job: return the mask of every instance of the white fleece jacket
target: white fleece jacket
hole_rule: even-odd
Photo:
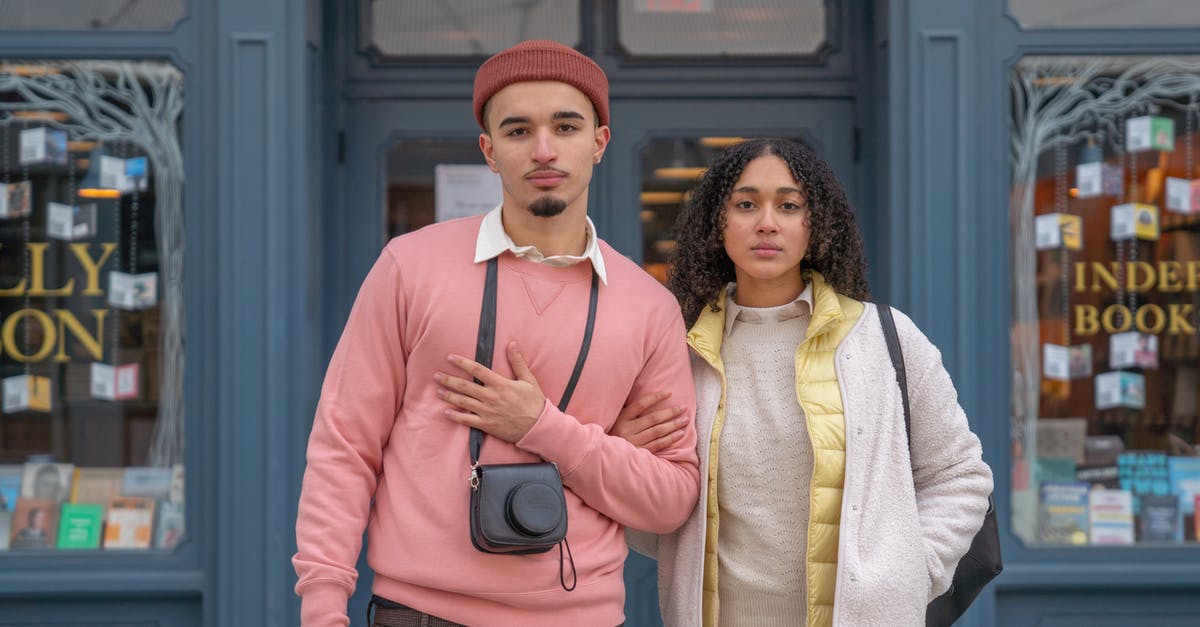
[[[875,306],[870,303],[836,351],[836,370],[845,409],[846,460],[833,623],[838,626],[924,626],[926,604],[949,588],[954,570],[982,524],[992,487],[992,472],[982,460],[980,441],[971,431],[952,382],[941,361],[940,353],[907,316],[897,310],[895,318],[906,366],[912,418],[912,458],[906,436],[901,397]],[[659,536],[632,530],[626,532],[633,549],[658,560],[659,598],[666,627],[695,627],[701,625],[706,491],[701,489],[699,502],[688,521],[676,532]],[[692,360],[697,396],[697,443],[701,477],[707,477],[712,422],[723,397],[721,378],[713,367],[693,353]]]

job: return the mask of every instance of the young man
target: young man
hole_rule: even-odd
[[[475,78],[474,105],[484,157],[503,182],[503,204],[487,215],[437,224],[391,241],[363,283],[327,373],[310,440],[297,522],[296,586],[305,627],[347,625],[346,602],[355,585],[362,530],[367,527],[377,624],[617,625],[623,622],[624,525],[667,532],[687,519],[699,494],[693,415],[695,403],[682,321],[676,300],[640,268],[598,239],[587,213],[587,194],[593,167],[600,162],[609,138],[607,78],[596,64],[571,48],[549,41],[529,41],[495,55],[481,66]],[[473,546],[469,531],[469,426],[486,432],[480,463],[554,462],[561,473],[567,507],[569,545],[577,579],[571,592],[559,577],[572,578],[558,551],[526,555],[484,553]],[[654,455],[606,433],[631,399],[654,398],[658,390],[669,391],[686,427],[671,445]],[[498,260],[495,354],[492,370],[473,362],[487,264]],[[593,338],[566,414],[556,407],[580,352],[594,273],[599,279]]]

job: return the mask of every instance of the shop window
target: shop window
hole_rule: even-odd
[[[789,55],[804,55],[816,52],[826,41],[826,0],[785,1],[771,0],[619,0],[619,36],[622,47],[631,54],[641,56]]]
[[[1200,460],[1197,392],[1200,387],[1200,58],[1038,57],[1019,61],[1012,74],[1012,215],[1013,529],[1030,545],[1061,546],[1196,544],[1200,520]]]
[[[172,550],[183,535],[183,443],[182,154],[178,139],[183,99],[181,73],[164,63],[105,61],[0,61],[0,547],[10,555],[29,551]]]
[[[185,0],[3,0],[0,4],[0,30],[107,30],[156,31],[171,30],[184,16]]]
[[[367,15],[363,37],[373,48],[386,57],[429,56],[490,56],[526,39],[551,39],[570,46],[577,46],[580,40],[580,13],[578,0],[524,0],[513,2],[495,2],[491,0],[361,0]]]
[[[1193,0],[1140,0],[1136,2],[1099,2],[1095,0],[1009,0],[1009,10],[1024,28],[1142,28],[1151,27],[1168,28],[1191,27],[1200,25],[1200,5]]]

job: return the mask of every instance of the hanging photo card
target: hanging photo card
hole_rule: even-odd
[[[1166,180],[1166,208],[1173,212],[1187,215],[1200,213],[1200,179],[1186,179],[1169,176]]]
[[[1069,362],[1069,374],[1072,379],[1081,379],[1093,376],[1093,363],[1092,348],[1091,344],[1068,346]]]
[[[1131,331],[1111,335],[1109,343],[1109,367],[1113,369],[1130,368],[1134,367],[1146,369],[1153,369],[1158,367],[1158,339],[1156,335]]]
[[[1048,343],[1043,345],[1043,376],[1048,379],[1062,381],[1070,380],[1069,361],[1069,347]]]
[[[1090,344],[1086,344],[1071,346],[1065,346],[1047,343],[1043,345],[1043,376],[1048,379],[1062,381],[1092,377],[1092,348]]]
[[[145,191],[148,185],[147,172],[147,159],[143,157],[124,159],[105,155],[100,158],[99,169],[99,183],[102,188],[115,189],[124,194],[136,191]]]
[[[51,408],[50,378],[32,375],[19,375],[3,379],[3,400],[2,407],[4,412],[8,413],[29,410],[48,412]]]
[[[1127,203],[1111,207],[1110,237],[1114,241],[1123,241],[1135,239],[1154,241],[1158,240],[1160,236],[1159,212],[1157,206],[1138,203]]]
[[[135,362],[116,366],[102,363],[91,363],[91,393],[94,398],[111,401],[132,399],[139,397],[139,364]]]
[[[1096,161],[1091,163],[1082,163],[1076,166],[1076,179],[1075,183],[1076,197],[1082,199],[1103,196],[1114,196],[1119,197],[1123,195],[1123,176],[1119,165]]]
[[[97,210],[95,204],[77,205],[69,205],[60,203],[50,202],[47,206],[47,235],[53,238],[70,241],[89,238],[97,233]]]
[[[1114,371],[1100,374],[1095,377],[1095,401],[1096,409],[1100,410],[1121,407],[1136,409],[1145,409],[1145,387],[1144,376],[1140,374],[1126,371]]]
[[[66,165],[68,157],[68,137],[66,131],[44,127],[39,127],[22,130],[19,136],[19,165],[53,164]]]
[[[28,216],[31,212],[31,198],[32,186],[30,181],[20,181],[7,184],[0,184],[0,218],[14,218]]]
[[[1156,116],[1141,116],[1126,120],[1126,147],[1129,152],[1148,150],[1172,151],[1174,147],[1174,120],[1168,117]]]
[[[1082,237],[1082,218],[1077,215],[1062,213],[1051,213],[1035,217],[1035,233],[1036,249],[1041,250],[1057,249],[1064,248],[1070,250],[1081,250],[1083,246]]]
[[[152,307],[157,304],[157,273],[131,274],[115,271],[109,273],[109,284],[108,301],[111,306],[129,310],[137,310]]]
[[[1101,490],[1089,491],[1089,507],[1090,537],[1091,543],[1100,545],[1111,544],[1120,545],[1134,543],[1132,496],[1128,490]]]

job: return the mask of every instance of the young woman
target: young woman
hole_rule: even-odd
[[[895,315],[906,365],[912,421],[911,457],[901,398],[875,305],[869,303],[861,238],[845,195],[828,166],[803,145],[790,140],[762,139],[736,145],[716,160],[699,183],[679,220],[674,270],[667,284],[679,300],[689,333],[697,398],[696,422],[702,486],[700,500],[690,519],[675,533],[658,536],[629,531],[633,548],[659,560],[660,605],[667,626],[788,625],[924,625],[926,604],[949,587],[957,561],[966,552],[985,515],[993,481],[937,350],[904,314]],[[644,413],[654,399],[628,408],[611,432],[651,451],[670,440],[676,416],[668,410]]]

